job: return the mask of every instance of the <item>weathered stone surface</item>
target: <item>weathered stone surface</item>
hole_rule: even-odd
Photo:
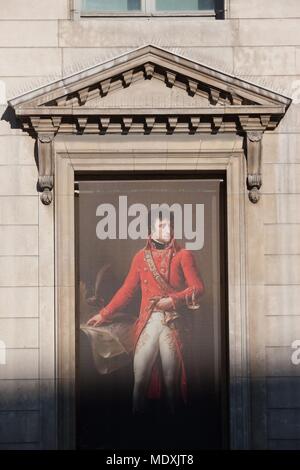
[[[257,0],[246,1],[244,0],[230,0],[229,10],[229,14],[230,18],[292,18],[296,18],[300,16],[300,5],[298,0],[285,0],[283,3],[282,0],[263,0],[265,1]]]
[[[38,224],[38,196],[37,194],[34,196],[29,196],[25,197],[19,196],[0,196],[0,219],[2,224],[13,225],[33,225]]]
[[[38,235],[39,239],[39,286],[54,286],[54,218],[54,209],[53,204],[49,206],[46,206],[42,204],[39,204],[39,231]]]
[[[282,224],[280,225],[265,225],[264,236],[265,250],[265,254],[300,254],[300,224]]]
[[[37,318],[0,318],[0,338],[5,344],[7,348],[37,348],[39,340],[38,329],[39,324]]]
[[[265,315],[295,315],[300,316],[300,290],[298,285],[276,285],[274,286],[268,285],[264,287],[265,291],[264,293]]]
[[[6,226],[2,225],[0,228],[0,256],[15,255],[38,255],[38,226]]]
[[[1,366],[1,372],[0,379],[38,379],[39,375],[39,349],[24,349],[6,349],[6,364]]]
[[[237,287],[245,262],[249,319],[250,364],[253,375],[267,376],[266,405],[270,410],[267,434],[270,448],[300,448],[299,411],[299,407],[300,367],[291,363],[291,341],[300,335],[299,325],[300,303],[300,189],[299,149],[300,121],[300,32],[299,28],[300,4],[298,0],[250,0],[230,0],[231,17],[237,20],[218,21],[189,18],[175,18],[111,19],[67,21],[70,6],[68,0],[29,0],[25,2],[11,0],[1,5],[0,19],[11,20],[0,22],[0,115],[4,112],[14,89],[29,88],[27,82],[42,77],[44,84],[53,79],[47,75],[61,76],[63,69],[69,73],[87,62],[95,64],[144,44],[154,43],[169,49],[175,48],[178,54],[228,72],[233,70],[247,80],[260,84],[260,78],[267,78],[266,88],[273,88],[269,81],[293,94],[294,103],[276,130],[265,134],[263,144],[263,177],[262,198],[258,206],[249,208],[245,200],[246,218],[241,217],[241,209],[230,214],[230,220],[243,226],[246,220],[248,259],[241,257],[235,266],[228,265],[231,276],[230,292],[236,292],[230,307],[231,323],[237,320],[243,301],[242,289]],[[36,191],[37,170],[34,158],[34,141],[2,119],[0,123],[0,251],[1,259],[0,288],[0,337],[7,345],[7,363],[0,371],[0,394],[4,395],[0,411],[0,448],[38,448],[54,422],[53,379],[55,371],[55,331],[54,246],[54,206],[42,206]],[[152,142],[152,154],[145,156],[142,152],[150,136],[136,138],[134,143],[125,141],[123,136],[113,136],[115,156],[102,154],[102,169],[194,169],[204,162],[212,170],[218,166],[209,156],[222,149],[235,151],[235,143],[211,136],[205,141],[202,136],[171,136],[165,140],[156,138]],[[68,273],[57,280],[63,287],[57,291],[62,312],[74,312],[73,297],[73,264]],[[266,411],[263,402],[252,402],[256,417],[252,424],[256,436],[264,435],[263,423]],[[237,179],[244,171],[239,167],[232,180],[228,180],[229,198],[240,200],[243,188]],[[95,138],[94,143],[90,139],[89,148],[95,152],[111,148],[107,140]],[[232,237],[231,253],[235,253],[242,236],[238,230]],[[72,215],[67,203],[61,202],[65,211],[64,222],[72,224]],[[81,170],[96,161],[93,155],[81,163]],[[230,346],[236,348],[241,338],[230,336]],[[66,183],[59,185],[66,192],[69,181],[67,175],[59,175]],[[82,136],[77,148],[86,151],[87,144]],[[69,317],[63,317],[60,324],[67,332]],[[261,400],[265,392],[261,385],[261,392],[254,395],[254,400]],[[167,156],[161,154],[171,149],[183,152]],[[120,149],[132,154],[125,160],[120,154]],[[199,158],[198,149],[207,151],[204,159]],[[220,166],[228,164],[220,154],[218,162]],[[44,379],[39,402],[39,379]],[[197,152],[193,154],[194,139],[198,139]],[[70,156],[70,162],[75,165],[76,157]],[[69,243],[67,237],[59,246]],[[73,250],[63,245],[66,252]]]
[[[58,22],[54,21],[6,21],[2,20],[0,23],[0,41],[1,47],[13,48],[14,47],[58,47]]]
[[[265,283],[270,285],[274,284],[283,285],[296,284],[300,284],[300,255],[265,255]]]
[[[260,76],[252,75],[245,75],[239,74],[239,77],[262,86],[264,88],[279,92],[280,93],[293,99],[293,104],[299,104],[300,100],[300,78],[299,74],[295,75],[258,75]],[[273,135],[275,131],[270,131],[270,134]]]
[[[300,439],[300,409],[291,409],[287,410],[281,409],[276,410],[269,410],[268,417],[268,430],[270,439]]]
[[[268,396],[267,404],[269,408],[300,408],[300,377],[278,377],[274,378],[267,378],[267,398]]]
[[[38,287],[0,287],[0,317],[10,318],[19,317],[17,318],[26,317],[38,317],[39,313],[38,308]]]
[[[300,164],[263,164],[263,186],[261,190],[264,194],[278,194],[282,193],[287,194],[299,194],[300,190],[299,186],[300,178]]]
[[[268,316],[266,319],[266,346],[285,346],[290,347],[295,340],[300,339],[300,325],[299,316],[292,316],[283,315],[279,316]],[[300,370],[299,373],[300,376]]]
[[[0,136],[0,146],[1,150],[0,159],[0,165],[35,165],[34,154],[34,149],[35,141],[31,137],[24,135],[24,138],[17,136],[10,135],[12,136]]]
[[[276,439],[272,440],[268,440],[268,449],[271,450],[299,450],[300,448],[300,439]]]
[[[11,410],[39,410],[39,380],[9,380],[0,380],[0,393],[1,397],[0,406],[0,411]]]
[[[29,195],[32,196],[36,196],[36,183],[38,171],[35,165],[28,165],[24,166],[18,165],[2,166],[0,174],[0,196],[4,196],[21,195],[25,196]]]
[[[262,198],[264,207],[264,219],[265,223],[300,223],[300,213],[299,209],[300,203],[300,194],[264,194],[264,197]]]
[[[43,83],[49,83],[49,76],[30,76],[22,77],[0,76],[0,91],[2,88],[2,92],[0,95],[0,104],[7,105],[8,100],[26,91],[39,87]],[[10,137],[14,135],[12,128],[8,134]],[[0,132],[1,130],[1,120],[0,122]]]
[[[299,147],[300,145],[300,134],[295,134],[291,133],[287,134],[279,133],[265,133],[263,140],[263,159],[264,163],[300,163]]]
[[[63,67],[66,71],[75,65],[73,64],[85,64],[89,63],[93,65],[112,58],[129,51],[128,47],[108,48],[110,47],[65,47],[62,49],[63,57]],[[194,46],[192,47],[176,47],[176,53],[183,56],[207,65],[218,64],[222,64],[226,71],[233,71],[233,47],[208,47]]]
[[[287,75],[297,75],[295,59],[296,48],[292,46],[282,47],[268,47],[263,44],[259,47],[234,47],[234,72],[237,74],[252,76],[251,75],[255,76],[260,75],[266,76]]]
[[[57,19],[64,19],[70,17],[70,2],[67,0],[51,0],[51,3],[47,0],[27,0],[25,2],[18,0],[11,0],[8,2],[1,2],[0,19],[6,19],[13,20],[18,19],[25,20],[40,19],[38,20]]]
[[[63,21],[59,22],[59,41],[60,47],[107,47],[116,48],[123,47],[134,48],[146,44],[157,44],[161,46],[177,47],[206,46],[230,46],[234,45],[237,38],[238,26],[238,21],[200,21],[196,18],[186,18],[188,19],[175,18],[173,22],[168,19],[158,19],[152,18],[128,20],[118,19],[108,21],[104,18],[95,20],[90,19],[77,22]]]
[[[13,286],[38,286],[38,256],[6,256],[1,258],[0,284],[0,286],[6,287]]]
[[[57,48],[20,48],[0,48],[0,76],[17,76],[27,77],[57,74],[59,76],[61,73],[61,50]]]
[[[292,363],[292,355],[294,350],[291,346],[287,347],[266,347],[266,375],[269,377],[300,377],[300,365],[296,365]]]
[[[22,443],[38,441],[39,437],[39,411],[5,411],[0,413],[0,443],[11,443],[15,442]]]
[[[40,380],[53,380],[55,372],[55,306],[54,304],[55,300],[53,294],[53,287],[47,287],[39,286],[39,311],[40,315],[39,324],[40,354],[39,362],[40,364]]]
[[[5,113],[7,109],[7,101],[5,88],[2,87],[2,100],[1,98],[0,105],[0,135],[9,135],[7,136],[15,135],[22,136],[23,134],[22,129],[18,128],[19,129],[13,129],[9,122],[5,119]],[[4,102],[3,99],[3,95],[4,97]]]
[[[282,120],[276,128],[274,132],[275,133],[286,133],[290,134],[291,133],[296,134],[300,132],[300,108],[299,101],[296,100],[296,101],[292,103],[286,115],[284,120]]]
[[[299,44],[297,44],[296,51],[296,73],[300,72],[300,49]]]
[[[42,449],[40,445],[40,442],[35,442],[37,443],[12,443],[0,444],[0,449],[3,450],[12,450],[10,451],[19,450],[38,450]]]
[[[261,46],[261,45],[274,47],[275,46],[292,46],[300,43],[299,18],[291,18],[284,21],[281,19],[262,19],[254,20],[256,19],[240,20],[239,25],[238,44],[242,46]]]

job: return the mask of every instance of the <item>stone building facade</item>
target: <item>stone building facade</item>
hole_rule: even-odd
[[[227,172],[229,339],[230,400],[229,409],[230,447],[246,449],[300,449],[300,368],[296,355],[300,342],[300,236],[300,171],[298,149],[300,141],[300,4],[298,0],[224,0],[224,14],[157,14],[96,16],[82,15],[79,0],[0,1],[0,143],[0,248],[1,252],[0,295],[0,449],[39,449],[74,448],[74,307],[74,174],[83,170],[96,171],[208,170],[219,169]]]

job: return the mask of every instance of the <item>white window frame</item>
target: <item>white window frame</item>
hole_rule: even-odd
[[[147,16],[160,17],[183,17],[190,16],[210,18],[215,18],[216,14],[214,9],[208,10],[202,10],[194,11],[189,10],[183,11],[184,10],[172,11],[157,11],[155,8],[155,4],[156,0],[141,0],[141,11],[106,11],[102,12],[98,11],[92,12],[85,12],[81,10],[82,0],[73,0],[73,6],[72,13],[73,19],[87,18],[108,17],[143,17]],[[225,0],[225,9],[227,2],[229,0]]]

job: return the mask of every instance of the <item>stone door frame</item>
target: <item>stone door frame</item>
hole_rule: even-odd
[[[118,171],[123,170],[132,171],[133,177],[136,170],[150,171],[163,170],[225,171],[227,183],[227,241],[228,263],[227,272],[228,282],[229,380],[230,447],[234,449],[247,449],[250,445],[250,394],[249,371],[249,341],[246,267],[247,263],[246,218],[246,206],[251,204],[248,199],[245,175],[247,171],[241,137],[233,134],[221,137],[215,136],[200,145],[199,138],[185,137],[172,142],[165,136],[158,137],[154,146],[153,139],[139,139],[135,136],[118,139],[113,137],[96,139],[69,138],[56,140],[54,153],[55,167],[54,211],[55,294],[56,370],[55,376],[57,404],[56,415],[57,448],[75,449],[75,253],[74,181],[78,172]]]
[[[74,448],[74,420],[73,416],[75,347],[73,318],[74,314],[74,196],[73,185],[75,172],[112,170],[147,171],[172,169],[185,170],[225,170],[227,176],[228,273],[229,313],[230,408],[231,448],[250,448],[266,448],[266,404],[264,335],[257,330],[264,327],[264,251],[263,202],[260,197],[263,186],[262,164],[263,134],[275,130],[293,100],[275,92],[156,46],[148,44],[28,92],[9,101],[22,129],[36,139],[38,172],[38,189],[44,207],[40,209],[40,289],[41,329],[40,374],[41,381],[42,447]],[[57,415],[59,419],[59,439],[55,433]],[[157,106],[153,106],[152,97],[159,97]],[[52,399],[54,386],[58,400]],[[58,413],[52,411],[58,406]]]

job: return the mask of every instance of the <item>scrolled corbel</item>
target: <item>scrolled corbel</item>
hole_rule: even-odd
[[[53,142],[54,134],[50,133],[39,133],[37,138],[38,150],[39,174],[38,180],[39,190],[42,193],[40,197],[41,201],[44,205],[49,205],[52,201],[52,191],[54,182],[53,169]]]
[[[262,157],[262,141],[263,131],[249,131],[246,133],[247,141],[247,184],[249,192],[248,193],[249,199],[252,203],[256,203],[260,200],[260,195],[259,191],[261,187],[262,183],[261,165]]]

